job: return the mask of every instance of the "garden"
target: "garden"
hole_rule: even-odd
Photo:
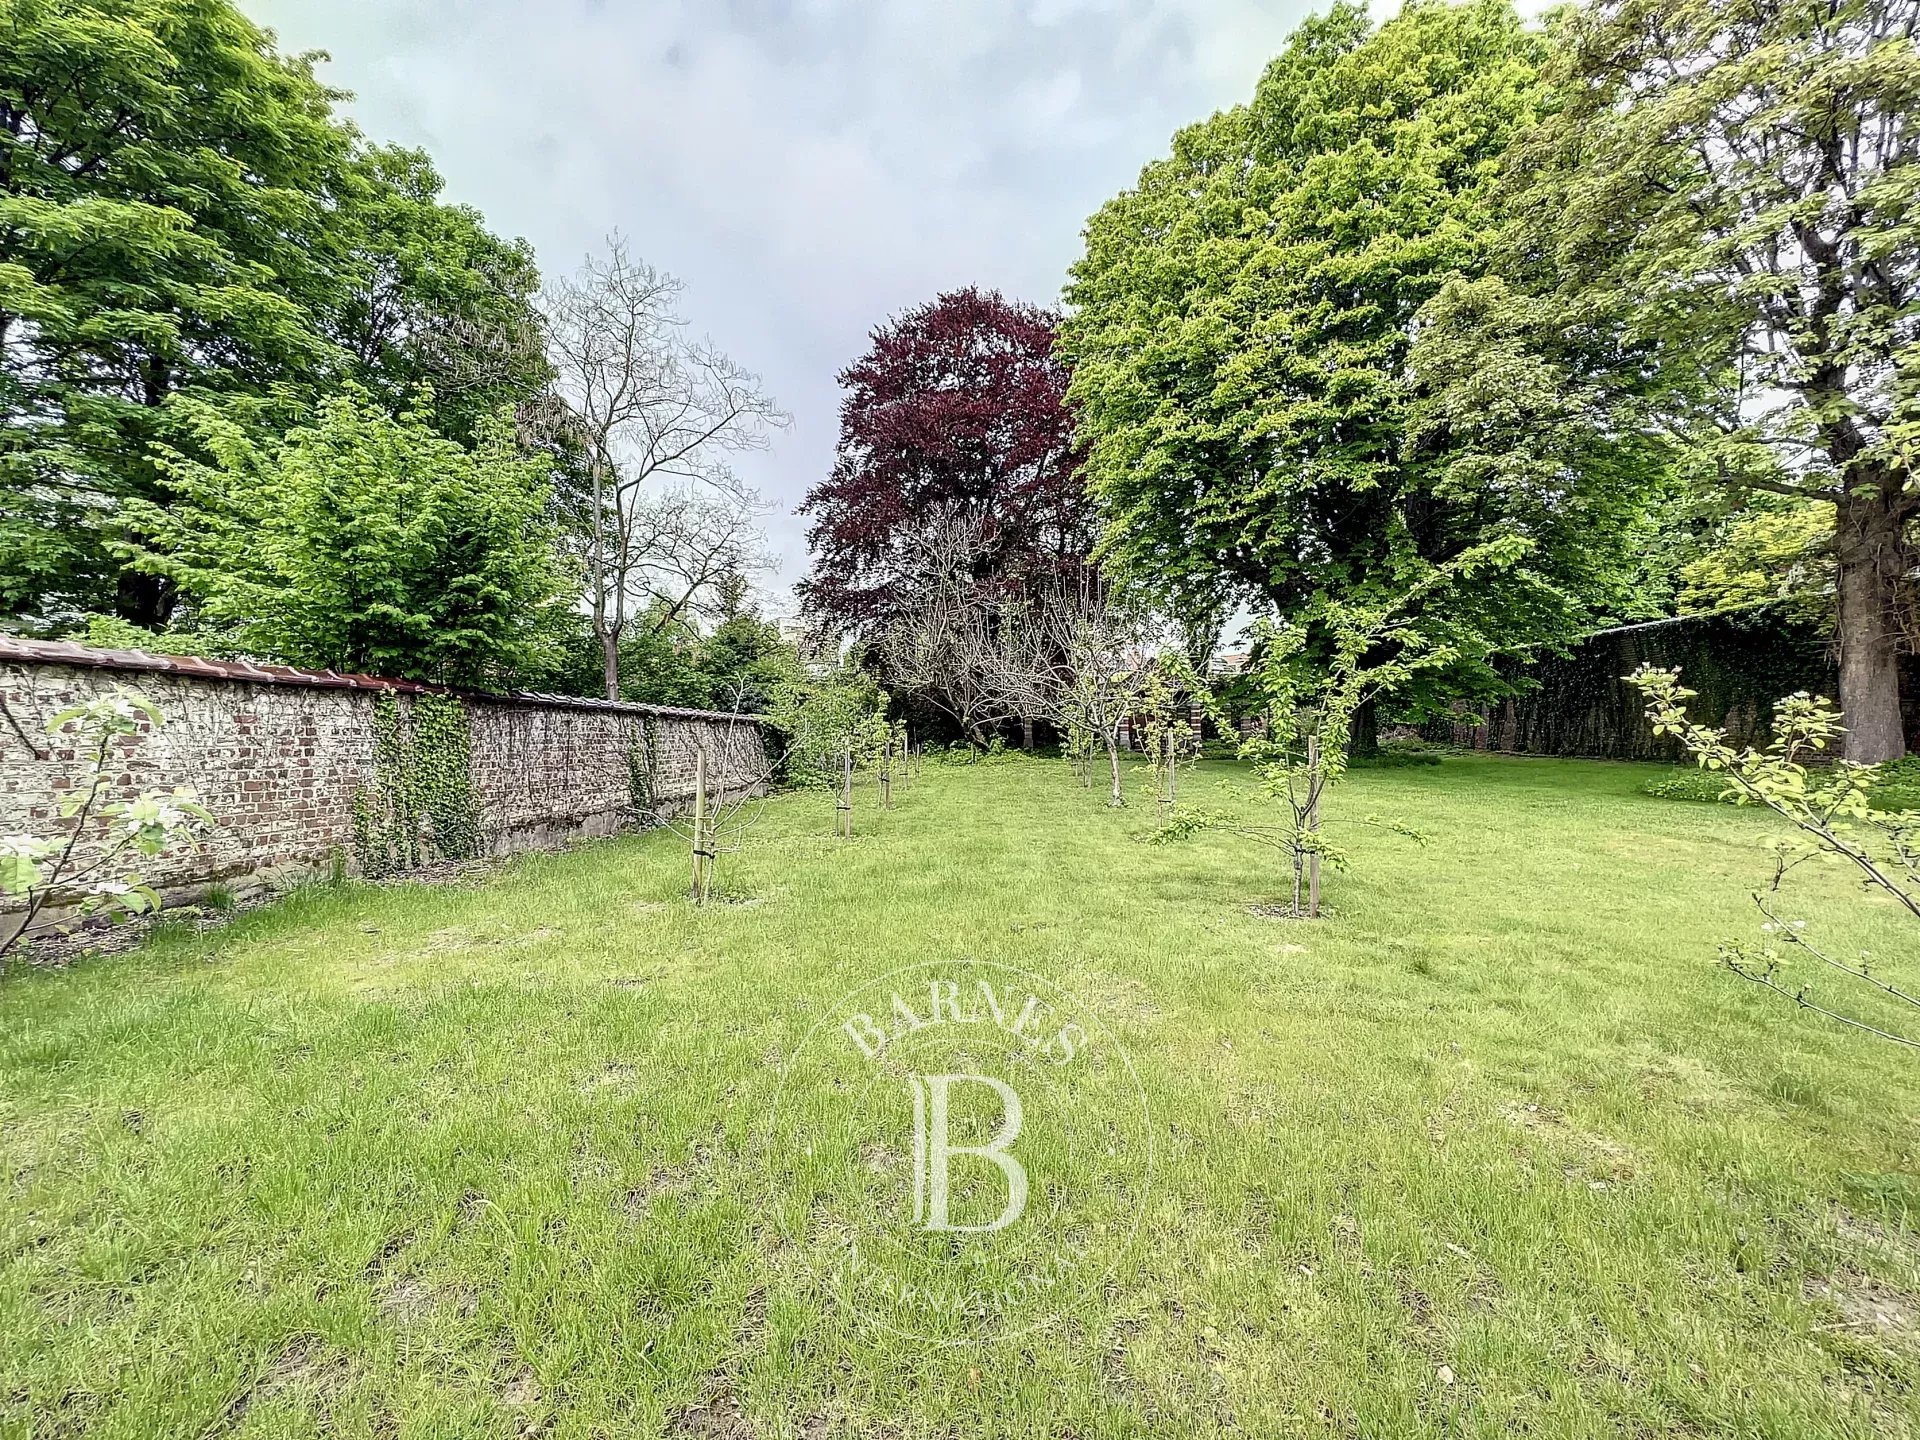
[[[1915,1082],[1905,1054],[1807,1019],[1713,964],[1715,942],[1753,929],[1745,896],[1771,826],[1752,811],[1644,796],[1650,766],[1451,756],[1440,764],[1354,771],[1342,803],[1397,814],[1426,838],[1365,832],[1321,923],[1256,914],[1285,888],[1269,859],[1217,836],[1156,846],[1148,807],[1111,811],[1055,761],[925,764],[882,813],[864,776],[855,839],[838,841],[824,794],[781,796],[722,872],[734,903],[690,905],[682,843],[662,832],[520,861],[463,884],[319,885],[210,934],[164,933],[136,954],[9,979],[0,1000],[7,1206],[0,1328],[8,1337],[6,1427],[23,1434],[1060,1435],[1682,1433],[1879,1436],[1911,1427],[1920,1344],[1920,1244],[1912,1233]],[[785,1065],[827,1006],[876,972],[959,955],[1042,973],[1084,1002],[1132,1057],[1153,1123],[1153,1167],[1137,1234],[1093,1236],[1112,1272],[1041,1332],[957,1348],[877,1331],[841,1306],[788,1234],[782,1155],[765,1152],[765,1118]],[[1804,913],[1869,947],[1897,948],[1897,921],[1860,904],[1837,873],[1805,893]],[[1251,805],[1256,792],[1234,765],[1207,763],[1185,786]]]
[[[1920,484],[1920,0],[1766,3],[1412,0],[1382,18],[1341,0],[1248,48],[1269,6],[1052,7],[900,5],[637,7],[658,30],[553,83],[568,26],[631,21],[617,5],[516,12],[510,82],[487,79],[507,0],[472,5],[456,47],[416,18],[357,55],[293,49],[233,0],[0,0],[0,1437],[706,1437],[710,1440],[1306,1436],[1879,1437],[1920,1433]],[[383,140],[335,74],[407,88],[403,123],[488,139],[479,163]],[[912,39],[895,84],[857,73],[843,18]],[[696,164],[606,118],[667,94]],[[1176,130],[1153,155],[1130,153],[1139,115]],[[1060,282],[1039,304],[995,287],[1038,272]],[[862,216],[845,172],[900,212]],[[541,241],[497,234],[476,193]]]

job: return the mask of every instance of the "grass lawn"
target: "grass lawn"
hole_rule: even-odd
[[[1642,767],[1462,757],[1435,769],[1355,772],[1332,812],[1393,814],[1429,837],[1355,832],[1355,869],[1329,881],[1334,917],[1312,925],[1249,913],[1282,889],[1269,857],[1218,837],[1151,847],[1147,806],[1112,813],[1052,762],[932,767],[842,845],[823,797],[780,797],[720,878],[750,903],[688,907],[685,851],[664,833],[518,861],[472,887],[320,887],[205,937],[163,936],[134,954],[0,980],[0,1435],[704,1436],[1901,1435],[1920,1428],[1920,1072],[1910,1054],[1801,1013],[1714,968],[1716,939],[1754,937],[1761,816],[1641,796]],[[844,993],[895,967],[963,959],[1019,967],[1084,1000],[1131,1059],[1148,1103],[1155,1162],[1138,1228],[1091,1233],[1111,1273],[1052,1325],[1014,1339],[936,1346],[870,1325],[828,1293],[814,1263],[831,1182],[764,1141],[785,1062]],[[1900,924],[1836,873],[1813,879],[1803,911],[1840,943],[1909,955]]]

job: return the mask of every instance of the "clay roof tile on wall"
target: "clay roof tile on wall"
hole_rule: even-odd
[[[126,672],[161,673],[200,680],[417,694],[449,694],[484,703],[501,703],[598,710],[672,717],[760,721],[756,716],[520,691],[504,694],[461,690],[402,679],[320,670],[310,670],[270,663],[155,654],[143,651],[92,647],[69,641],[47,641],[0,634],[0,664],[61,665]]]

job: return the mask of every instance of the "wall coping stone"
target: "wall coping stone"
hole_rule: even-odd
[[[762,716],[524,691],[498,692],[471,690],[400,679],[326,670],[319,671],[262,662],[162,655],[135,649],[108,649],[67,641],[50,641],[0,634],[0,663],[73,666],[131,673],[163,674],[203,680],[413,694],[451,695],[484,703],[531,705],[678,718],[766,724]]]

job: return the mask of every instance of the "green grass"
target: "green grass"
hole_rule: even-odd
[[[1452,757],[1439,767],[1355,772],[1332,813],[1394,815],[1430,838],[1358,830],[1323,923],[1262,920],[1248,909],[1282,889],[1267,856],[1216,837],[1156,848],[1146,807],[1111,813],[1052,763],[929,768],[850,844],[835,844],[824,799],[783,796],[721,876],[747,903],[687,907],[684,852],[664,833],[519,861],[475,888],[315,888],[209,936],[165,935],[133,954],[0,980],[0,1435],[737,1436],[1634,1435],[1879,1436],[1916,1428],[1920,1082],[1910,1055],[1793,1010],[1714,968],[1716,939],[1753,936],[1764,816],[1641,796],[1647,767]],[[1140,1229],[1103,1285],[1050,1328],[1015,1340],[928,1347],[862,1324],[812,1278],[808,1216],[762,1129],[786,1059],[841,994],[893,967],[963,958],[1022,967],[1087,1001],[1131,1056],[1149,1101],[1157,1161]],[[1895,920],[1836,873],[1815,879],[1804,912],[1835,936],[1889,955],[1912,952]]]

